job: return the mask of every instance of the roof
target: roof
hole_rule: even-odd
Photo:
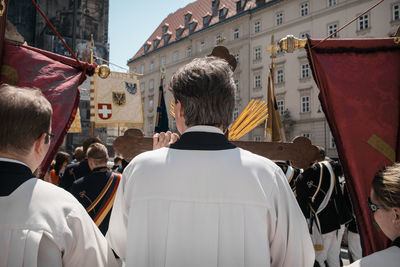
[[[166,45],[172,43],[198,31],[217,23],[221,21],[219,15],[221,9],[227,8],[227,13],[221,20],[225,20],[238,14],[236,5],[239,0],[198,0],[179,9],[175,12],[168,15],[161,23],[138,51],[128,62],[132,61],[144,55],[161,48]],[[256,7],[256,0],[240,0],[244,6],[240,12],[246,11]],[[211,15],[211,19],[208,25],[203,25],[203,17]],[[213,2],[218,2],[218,8],[214,12],[214,16],[212,16],[213,12],[212,6]],[[185,24],[185,17],[188,13],[189,21]],[[194,28],[191,33],[189,25],[193,23]],[[166,43],[164,37],[168,35],[171,35]],[[159,39],[158,44],[154,45],[154,40]],[[179,30],[183,31],[182,32],[179,37]],[[163,34],[163,27],[165,31]],[[177,31],[178,33],[178,39],[177,36]]]

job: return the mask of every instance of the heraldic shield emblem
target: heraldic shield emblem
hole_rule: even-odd
[[[98,104],[98,114],[99,118],[103,119],[104,120],[110,119],[112,115],[112,106],[111,104],[99,103]]]
[[[133,83],[125,82],[125,85],[126,89],[128,92],[129,93],[133,95],[135,95],[137,92],[137,83]]]
[[[122,106],[126,104],[126,96],[125,92],[112,92],[112,97],[113,103],[119,106]]]

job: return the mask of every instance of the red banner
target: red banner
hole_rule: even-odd
[[[92,74],[95,66],[82,62],[78,63],[76,60],[32,47],[26,46],[11,42],[5,40],[3,63],[1,70],[1,82],[24,87],[35,87],[41,89],[44,94],[51,104],[53,109],[52,126],[52,132],[55,136],[55,140],[51,144],[48,152],[41,165],[42,174],[46,170],[62,142],[75,116],[79,100],[79,91],[77,88],[86,78],[85,73]]]
[[[313,69],[314,78],[320,90],[319,97],[336,143],[340,159],[344,168],[346,180],[348,184],[360,231],[364,255],[386,248],[389,241],[377,228],[374,222],[373,215],[368,209],[366,200],[370,193],[371,182],[375,173],[383,167],[399,160],[400,138],[399,132],[400,110],[400,45],[395,43],[393,38],[385,39],[330,39],[314,47],[320,40],[308,40],[307,49],[310,63]]]

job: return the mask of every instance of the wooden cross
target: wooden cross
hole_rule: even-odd
[[[316,146],[312,145],[309,139],[305,137],[296,137],[291,143],[269,142],[236,141],[231,142],[239,147],[254,153],[268,158],[272,160],[290,160],[295,168],[307,168],[313,161],[317,160],[319,156],[319,152]],[[142,131],[138,129],[128,129],[124,134],[116,139],[113,144],[115,151],[123,155],[124,159],[129,162],[131,160],[136,156],[141,153],[152,150],[153,139],[149,137],[144,137]]]

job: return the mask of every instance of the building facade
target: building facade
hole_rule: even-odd
[[[94,54],[99,57],[108,60],[109,56],[108,29],[109,0],[38,0],[36,2],[49,19],[58,32],[80,60],[90,62],[90,47],[91,35],[93,35],[95,47]],[[17,29],[27,43],[32,46],[63,55],[70,56],[70,54],[45,21],[30,1],[19,1],[13,0],[9,2],[7,18]],[[80,86],[81,96],[79,105],[82,129],[81,133],[68,134],[66,140],[65,148],[69,153],[76,147],[81,145],[86,138],[90,136],[90,111],[89,84],[88,79],[86,83]],[[95,136],[99,136],[107,144],[107,128],[95,129]],[[101,60],[96,63],[102,64]]]
[[[168,16],[159,26],[136,54],[128,62],[131,71],[142,73],[141,84],[145,123],[144,130],[145,135],[149,136],[153,134],[158,97],[158,89],[160,77],[160,68],[165,65],[167,81],[178,68],[195,58],[209,55],[214,47],[221,42],[238,61],[238,66],[234,73],[236,88],[234,119],[238,116],[251,99],[260,98],[266,100],[268,68],[271,62],[270,55],[266,48],[271,45],[272,34],[276,41],[290,34],[303,39],[308,35],[312,38],[324,38],[344,25],[376,3],[374,0],[281,0],[259,1],[198,0]],[[323,146],[330,157],[337,157],[336,146],[318,99],[319,90],[314,82],[304,48],[290,54],[278,51],[275,63],[275,92],[278,106],[284,123],[287,141],[299,135],[309,137],[313,144]],[[392,36],[400,25],[400,0],[389,0],[384,2],[332,37],[333,38],[382,38]],[[263,124],[241,139],[259,141],[264,140],[264,126]],[[171,93],[165,89],[167,108],[172,98]],[[170,129],[176,130],[172,116],[170,119]]]

